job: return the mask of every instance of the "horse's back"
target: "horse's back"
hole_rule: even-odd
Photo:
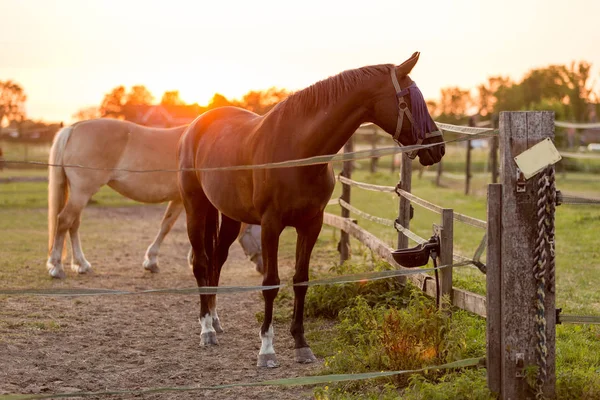
[[[96,192],[101,186],[107,184],[126,197],[142,202],[161,202],[179,198],[176,181],[176,153],[177,143],[185,127],[166,129],[149,128],[126,121],[107,119],[97,119],[77,123],[73,126],[69,140],[65,149],[64,164],[83,165],[92,169],[68,169],[68,179],[84,189]],[[155,172],[135,172],[135,171],[159,170]]]
[[[222,107],[207,112],[198,117],[185,132],[180,143],[178,156],[180,169],[197,169],[197,171],[181,172],[179,180],[184,196],[193,196],[198,191],[202,191],[221,212],[233,219],[248,223],[255,224],[261,221],[253,203],[252,170],[208,171],[198,171],[200,169],[253,164],[253,153],[252,138],[262,118],[253,112],[234,107]]]

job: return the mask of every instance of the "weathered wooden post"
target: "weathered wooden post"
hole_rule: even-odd
[[[342,229],[339,244],[340,260],[340,264],[342,264],[349,259],[350,245],[349,234]],[[341,175],[351,180],[353,162],[350,160],[345,162],[344,160]],[[342,190],[341,199],[350,204],[351,185],[342,184]],[[350,137],[344,147],[344,152],[347,153],[353,152],[353,137]],[[341,212],[341,217],[346,218],[350,218],[350,211],[342,207]]]
[[[499,174],[498,165],[498,156],[499,138],[495,136],[491,138],[490,161],[492,176],[492,183],[498,183],[498,172]],[[498,126],[497,121],[497,116],[492,114],[491,123],[491,128],[494,129]]]
[[[514,157],[546,138],[554,138],[554,112],[504,112],[500,114],[500,139],[501,181],[503,185],[501,263],[501,341],[500,352],[502,356],[501,373],[501,399],[519,399],[532,398],[535,391],[526,384],[525,374],[526,368],[537,365],[543,379],[538,381],[546,398],[553,398],[555,393],[555,327],[556,317],[554,287],[554,271],[552,259],[547,263],[546,272],[539,275],[540,255],[544,250],[544,256],[553,257],[553,237],[540,245],[538,223],[538,181],[543,171],[525,181],[515,163]],[[539,272],[537,278],[533,271]],[[545,286],[541,281],[545,277]]]
[[[502,316],[501,309],[502,305],[501,301],[502,285],[501,265],[502,257],[501,249],[502,229],[502,209],[503,189],[502,184],[495,183],[488,185],[487,219],[486,284],[486,341],[487,349],[486,364],[488,388],[495,393],[501,393],[501,379],[502,363],[501,336]]]
[[[453,262],[453,224],[454,220],[453,209],[443,209],[441,215],[442,225],[440,235],[440,250],[439,265],[451,265]],[[452,268],[444,268],[439,271],[440,277],[440,295],[443,296],[445,295],[449,297],[450,304],[452,304],[453,285],[452,282]]]
[[[400,189],[410,193],[412,184],[412,161],[406,153],[402,153],[402,160],[399,185]],[[399,203],[399,209],[398,222],[405,228],[409,229],[410,225],[410,207],[411,209],[410,201],[402,196],[400,196]],[[398,231],[398,241],[397,239],[398,249],[404,249],[408,247],[408,237]]]

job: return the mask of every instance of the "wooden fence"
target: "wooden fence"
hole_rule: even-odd
[[[486,297],[452,286],[452,268],[441,269],[441,294],[449,296],[453,305],[487,318],[487,362],[488,385],[493,392],[499,393],[501,399],[528,399],[534,394],[524,378],[527,367],[537,365],[542,377],[537,388],[547,397],[555,397],[555,334],[554,271],[549,271],[547,284],[541,287],[532,267],[539,259],[535,252],[539,247],[539,234],[538,194],[535,178],[525,181],[520,173],[513,158],[545,138],[554,138],[554,115],[550,112],[506,112],[500,114],[500,134],[501,184],[491,184],[488,189],[487,222],[446,209],[411,194],[411,161],[403,154],[401,180],[396,188],[376,187],[351,180],[351,166],[348,162],[340,179],[343,185],[342,216],[326,213],[324,223],[342,230],[342,262],[348,259],[349,236],[354,237],[396,268],[404,268],[396,263],[391,254],[393,250],[381,240],[359,226],[349,217],[352,212],[361,213],[350,205],[350,189],[352,185],[379,191],[394,191],[401,197],[398,218],[394,225],[398,228],[398,248],[408,248],[408,239],[419,242],[425,240],[409,230],[411,203],[441,214],[440,222],[436,229],[440,236],[441,246],[439,265],[447,265],[466,258],[453,253],[453,220],[487,229],[487,292]],[[420,274],[407,278],[431,296],[435,296],[435,285],[428,275]],[[553,257],[553,244],[546,240],[544,250]],[[545,342],[540,344],[540,319],[543,320]],[[540,315],[539,291],[543,291],[543,315]],[[546,349],[543,357],[539,355],[540,348]]]

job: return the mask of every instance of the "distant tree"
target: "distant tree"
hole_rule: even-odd
[[[148,89],[143,85],[137,85],[132,87],[130,91],[126,96],[126,100],[125,104],[130,105],[148,105],[152,104],[154,97]]]
[[[243,96],[242,100],[238,102],[240,107],[250,110],[260,115],[264,115],[266,113],[277,104],[289,96],[289,92],[284,89],[280,89],[272,87],[263,91],[250,91]]]
[[[89,120],[91,119],[100,118],[101,114],[99,108],[94,106],[89,106],[91,107],[86,107],[79,110],[74,114],[72,116],[73,119],[77,121]]]
[[[21,120],[25,118],[25,111],[24,107],[26,99],[26,96],[22,87],[11,80],[0,81],[0,128],[5,117],[8,121]]]
[[[103,100],[99,108],[100,116],[104,117],[115,118],[124,118],[124,112],[123,107],[125,103],[126,95],[126,90],[124,86],[118,86],[105,95]]]
[[[432,100],[427,100],[426,102],[429,113],[433,116],[439,115],[438,114],[438,104],[436,101]]]
[[[165,91],[162,97],[161,102],[162,105],[174,105],[172,106],[184,105],[185,103],[180,97],[178,89],[173,91]]]
[[[221,107],[235,105],[224,96],[218,93],[215,93],[212,98],[207,107],[207,109],[212,109]]]
[[[135,114],[135,107],[142,105],[149,105],[152,103],[153,97],[146,87],[142,85],[136,85],[138,86],[133,86],[129,92],[126,92],[125,86],[118,86],[105,95],[103,100],[99,109],[99,113],[101,117],[105,117],[130,120]]]
[[[591,64],[581,60],[578,64],[574,62],[568,67],[563,67],[563,79],[568,90],[567,91],[568,102],[571,113],[570,117],[578,121],[586,121],[590,118],[588,105],[597,101],[593,91],[594,82],[590,83],[590,78]]]
[[[452,123],[465,122],[461,120],[466,118],[469,109],[473,103],[469,90],[461,89],[457,87],[449,87],[441,90],[441,98],[436,108],[437,118],[442,122],[454,122]]]

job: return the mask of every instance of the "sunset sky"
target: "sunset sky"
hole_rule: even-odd
[[[233,99],[252,89],[265,89],[272,86],[296,90],[344,70],[378,63],[401,63],[415,51],[421,51],[421,58],[411,76],[419,84],[426,98],[437,99],[441,87],[454,86],[471,88],[493,75],[503,75],[518,79],[531,68],[582,60],[593,63],[593,78],[600,78],[600,1],[515,0],[487,1],[412,0],[368,1],[248,1],[58,0],[0,0],[0,80],[13,79],[24,87],[28,97],[27,108],[29,118],[69,122],[77,109],[99,104],[107,91],[119,85],[145,84],[159,102],[164,90],[179,90],[184,101],[206,104],[215,91]]]

